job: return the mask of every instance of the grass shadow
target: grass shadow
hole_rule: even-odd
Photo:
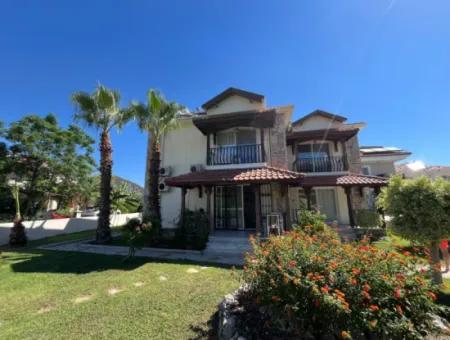
[[[189,338],[189,340],[214,340],[218,339],[217,328],[218,330],[218,311],[216,311],[209,319],[206,323],[198,324],[194,325],[190,325],[190,329],[197,335],[194,336]]]

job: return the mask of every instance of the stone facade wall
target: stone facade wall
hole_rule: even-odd
[[[274,127],[270,129],[269,137],[270,149],[270,165],[276,167],[288,169],[287,158],[286,133],[287,123],[285,115],[281,113],[277,113],[276,115]]]
[[[360,153],[358,138],[357,136],[354,136],[345,143],[348,162],[349,166],[349,170],[350,172],[358,174],[362,172],[361,166],[362,166],[361,160]]]

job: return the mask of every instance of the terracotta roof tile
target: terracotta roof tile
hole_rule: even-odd
[[[326,175],[308,176],[303,179],[302,184],[304,186],[382,186],[387,185],[388,179],[383,177],[363,175],[361,174],[354,174],[350,173],[345,175]]]
[[[205,170],[197,172],[193,172],[173,177],[167,178],[166,183],[171,186],[190,187],[201,185],[217,185],[226,184],[261,183],[275,181],[294,183],[298,183],[304,175],[300,173],[284,169],[266,166],[266,167],[246,169],[232,169],[210,170]]]

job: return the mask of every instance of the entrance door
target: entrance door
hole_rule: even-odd
[[[319,209],[321,213],[327,215],[327,221],[337,220],[337,212],[335,194],[335,189],[317,189],[317,204]]]
[[[244,229],[243,208],[243,193],[242,186],[217,186],[215,189],[215,225],[217,229]]]
[[[244,213],[245,229],[255,229],[256,227],[256,223],[255,194],[251,187],[249,186],[244,186]]]

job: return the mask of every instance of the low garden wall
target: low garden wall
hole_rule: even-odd
[[[27,236],[29,240],[34,240],[57,235],[82,231],[86,230],[95,229],[97,225],[97,221],[98,217],[93,217],[68,218],[60,219],[52,219],[44,220],[24,221],[23,223],[26,229]],[[111,217],[111,226],[117,226],[125,224],[129,219],[133,218],[140,217],[141,213],[132,213],[128,214],[118,214]],[[0,223],[0,245],[8,243],[10,230],[13,224],[11,223]]]

